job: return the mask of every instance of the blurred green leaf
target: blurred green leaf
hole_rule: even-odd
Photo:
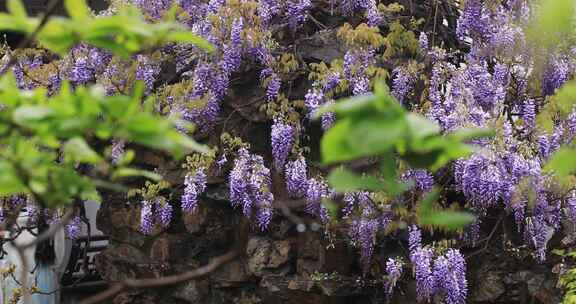
[[[463,142],[468,141],[473,139],[484,138],[491,138],[495,136],[495,132],[493,129],[483,128],[461,128],[452,133],[447,136],[452,138],[456,141]]]
[[[558,42],[566,36],[563,36],[574,30],[574,21],[576,6],[576,2],[573,0],[540,0],[535,9],[534,19],[527,30],[527,37],[534,42],[546,46],[550,46]]]
[[[558,177],[562,179],[568,176],[576,171],[576,149],[566,147],[562,147],[551,156],[549,160],[544,167],[544,171],[548,172],[552,172]]]
[[[326,132],[323,137],[321,143],[321,147],[322,161],[327,164],[343,161],[353,160],[362,156],[355,148],[356,147],[349,146],[347,139],[349,133],[352,126],[352,121],[349,119],[338,120],[335,125]]]
[[[85,0],[65,0],[64,2],[66,9],[68,13],[73,19],[81,21],[90,18],[90,9],[86,3]]]
[[[339,207],[335,202],[329,199],[322,199],[322,205],[325,207],[329,214],[331,219],[335,219],[338,217]]]
[[[145,177],[152,180],[157,181],[158,181],[162,180],[162,176],[156,173],[146,170],[137,169],[133,168],[129,168],[125,167],[126,168],[120,168],[114,171],[112,178],[114,180],[127,177]]]
[[[196,35],[189,31],[173,31],[166,34],[165,40],[170,42],[185,43],[191,43],[200,48],[206,50],[204,51],[213,52],[215,49],[215,47],[205,39],[197,35]]]
[[[371,176],[360,176],[342,167],[336,169],[331,171],[327,179],[331,187],[338,192],[344,193],[345,192],[351,192],[364,190],[375,191],[380,191],[384,189],[384,185],[382,181],[375,177]]]
[[[95,164],[101,161],[102,159],[86,142],[82,137],[76,137],[69,140],[64,144],[63,149],[64,155],[66,160],[70,162],[79,162],[84,163]]]
[[[421,138],[438,134],[440,133],[440,126],[428,119],[418,114],[414,113],[410,113],[406,116],[408,125],[409,125],[412,136],[417,138]]]
[[[565,117],[569,115],[573,110],[576,103],[576,81],[573,81],[566,83],[558,90],[554,96],[557,105],[560,110],[561,114]]]
[[[21,193],[26,191],[26,187],[22,181],[19,177],[15,168],[9,163],[0,159],[0,195],[5,196],[10,195],[16,193]]]
[[[423,199],[418,208],[418,217],[420,225],[430,225],[453,230],[461,228],[473,222],[475,219],[474,215],[466,212],[442,211],[435,211],[433,208],[433,204],[440,198],[440,190],[435,186]]]
[[[23,126],[27,126],[28,124],[33,123],[47,118],[54,112],[51,108],[47,106],[33,105],[23,105],[14,110],[13,117],[14,122]]]
[[[20,19],[26,18],[28,16],[27,13],[26,9],[21,0],[8,0],[7,3],[7,9],[8,11],[11,15]]]
[[[440,212],[435,212],[423,218],[420,218],[420,225],[430,225],[440,227],[447,229],[454,230],[462,228],[470,224],[475,220],[475,216],[470,213],[461,212],[445,211],[438,211]]]

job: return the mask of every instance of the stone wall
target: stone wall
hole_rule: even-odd
[[[248,304],[254,303],[351,304],[386,303],[386,297],[383,292],[382,278],[374,275],[381,272],[387,256],[402,254],[406,249],[384,243],[377,247],[373,272],[363,276],[360,270],[358,252],[344,236],[333,235],[331,240],[321,231],[297,232],[293,223],[278,216],[274,221],[269,233],[263,234],[253,229],[246,230],[249,236],[244,255],[201,280],[186,282],[173,287],[130,291],[117,297],[112,303],[118,304],[139,303],[192,303],[215,304],[233,303]],[[177,273],[206,264],[211,258],[226,252],[242,233],[245,221],[239,212],[232,209],[226,201],[205,198],[201,203],[200,211],[195,215],[178,215],[176,221],[168,231],[156,231],[151,237],[138,233],[139,206],[114,203],[110,201],[103,204],[99,217],[98,227],[110,236],[111,245],[96,257],[96,266],[106,281],[116,281],[128,278],[150,278]],[[502,240],[496,236],[488,249],[468,260],[470,288],[469,303],[559,303],[561,294],[555,287],[556,278],[548,264],[531,268],[532,262],[513,255],[497,243]],[[416,303],[415,285],[411,274],[405,274],[389,303]],[[218,187],[212,187],[207,196],[217,197],[224,190]]]

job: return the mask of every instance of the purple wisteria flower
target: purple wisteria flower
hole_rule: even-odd
[[[467,295],[466,263],[462,255],[459,250],[449,249],[444,255],[437,258],[434,263],[434,276],[437,292],[444,294],[444,303],[451,304],[465,304]]]
[[[264,161],[261,156],[252,154],[245,148],[241,148],[238,152],[238,156],[234,161],[234,165],[229,177],[230,200],[233,206],[237,207],[241,207],[245,216],[255,220],[261,230],[265,231],[268,227],[273,214],[273,205],[274,197],[271,191],[271,183],[270,170],[264,165]]]
[[[142,55],[137,55],[137,59],[138,65],[135,74],[135,78],[144,82],[146,90],[146,93],[149,93],[153,89],[156,78],[160,71],[158,64],[153,63],[150,59]]]
[[[165,11],[168,9],[173,2],[173,0],[157,0],[153,1],[143,0],[131,0],[135,5],[139,7],[142,12],[155,19],[160,19]]]
[[[336,114],[333,112],[326,112],[321,115],[321,126],[324,131],[326,131],[330,129],[334,124],[336,120]],[[334,103],[334,100],[330,100],[325,104],[329,105]]]
[[[381,214],[374,206],[367,192],[359,192],[356,197],[361,213],[360,217],[352,222],[349,233],[350,237],[359,243],[361,250],[361,256],[360,260],[362,265],[363,272],[367,273],[370,267],[374,250],[376,243],[376,239],[378,231],[385,229],[390,222],[390,218],[388,214]]]
[[[418,249],[422,247],[422,238],[420,229],[417,226],[413,225],[408,227],[409,233],[409,250],[411,255],[417,251]]]
[[[86,84],[94,79],[94,70],[90,66],[87,57],[79,57],[75,61],[71,70],[70,71],[68,76],[69,80],[76,84]]]
[[[113,139],[112,142],[111,156],[111,160],[113,164],[117,164],[119,162],[123,155],[125,151],[125,141],[123,140],[119,140]]]
[[[278,74],[274,72],[271,68],[267,68],[263,70],[262,69],[260,76],[261,81],[267,80],[267,84],[266,95],[267,100],[270,101],[274,100],[278,95],[281,88],[282,83],[280,78]]]
[[[414,189],[421,192],[427,192],[431,190],[434,184],[434,180],[432,176],[428,172],[427,170],[423,169],[409,169],[402,175],[401,180],[406,181],[412,181],[414,184]]]
[[[391,295],[394,287],[395,287],[403,272],[403,264],[404,264],[400,258],[389,258],[386,263],[386,269],[387,279],[385,282],[384,287],[386,294]]]
[[[311,116],[321,105],[325,104],[324,103],[324,94],[319,90],[310,89],[305,96],[305,104],[307,109]]]
[[[343,67],[344,76],[348,81],[352,88],[353,95],[362,95],[368,93],[370,81],[367,74],[368,67],[374,62],[375,56],[374,50],[352,50],[345,53]]]
[[[198,209],[198,199],[199,195],[203,193],[206,189],[207,177],[205,172],[205,168],[202,167],[197,169],[194,175],[186,175],[184,183],[185,186],[184,193],[181,200],[181,207],[184,212],[189,213],[195,213]]]
[[[415,275],[417,296],[419,301],[423,301],[430,300],[436,291],[436,283],[435,278],[433,274],[432,267],[433,251],[429,248],[418,248],[415,252],[411,254],[411,261],[413,265]]]
[[[570,77],[573,71],[572,66],[570,62],[567,58],[559,56],[553,56],[550,60],[543,73],[541,82],[542,84],[542,93],[545,95],[550,95],[554,94],[555,90],[561,87]]]
[[[243,52],[242,48],[242,44],[243,18],[236,18],[233,23],[230,34],[230,43],[225,44],[223,54],[223,66],[225,70],[230,73],[237,70],[240,66]]]
[[[278,0],[259,0],[258,3],[258,14],[261,20],[262,26],[266,28],[269,26],[272,19],[279,14],[281,5]]]
[[[171,223],[172,217],[173,208],[171,204],[167,201],[163,199],[157,199],[155,203],[156,205],[157,212],[159,217],[159,221],[162,227],[165,228],[169,227],[170,223]]]
[[[306,21],[307,17],[307,13],[311,6],[312,5],[310,0],[298,0],[295,2],[287,1],[287,12],[286,14],[288,18],[288,24],[291,30],[294,31],[302,24]]]
[[[143,201],[142,200],[141,205],[140,230],[143,234],[147,235],[151,235],[154,225],[154,221],[153,208],[152,203],[148,201]]]
[[[421,32],[419,36],[419,45],[421,50],[425,52],[426,51],[429,49],[429,43],[427,34],[425,32]]]
[[[283,168],[287,158],[294,144],[295,140],[295,128],[290,124],[285,122],[279,118],[275,118],[271,130],[271,136],[272,152],[274,159],[274,164],[277,169]]]
[[[308,214],[314,215],[319,217],[323,223],[327,223],[329,220],[329,216],[328,212],[326,208],[322,203],[322,199],[326,199],[330,197],[332,193],[325,182],[314,178],[310,178],[307,183],[306,198],[306,205],[305,209]]]
[[[464,40],[468,37],[475,39],[487,39],[490,33],[489,16],[487,9],[484,6],[482,0],[467,0],[464,9],[457,21],[457,26],[456,33],[459,39]]]
[[[307,175],[307,166],[305,158],[303,156],[299,155],[297,159],[292,161],[288,161],[285,166],[285,176],[286,188],[289,196],[293,198],[299,198],[303,197],[306,193],[308,180]]]
[[[569,220],[573,222],[572,223],[576,225],[576,197],[571,197],[567,199],[566,204],[566,213]]]
[[[520,114],[522,119],[524,123],[524,129],[528,132],[532,131],[535,127],[536,115],[536,105],[535,105],[533,100],[526,100],[522,105]]]
[[[77,240],[80,236],[82,230],[81,227],[82,222],[79,216],[74,216],[70,221],[65,227],[66,235],[69,239],[73,240]]]

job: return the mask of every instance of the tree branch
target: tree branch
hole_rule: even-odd
[[[158,287],[176,284],[182,282],[197,279],[205,276],[215,271],[220,267],[238,257],[240,253],[240,249],[236,249],[217,257],[210,261],[207,265],[179,274],[157,278],[143,279],[130,279],[113,284],[109,289],[83,300],[80,304],[92,304],[99,303],[106,300],[111,299],[120,293],[126,290],[136,288],[145,288]]]

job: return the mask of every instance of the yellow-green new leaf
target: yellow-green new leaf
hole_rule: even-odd
[[[26,18],[28,16],[26,10],[26,9],[21,0],[8,0],[7,5],[8,12],[13,16],[22,19]]]
[[[64,4],[68,13],[73,19],[78,20],[85,20],[91,17],[90,10],[90,9],[86,3],[85,0],[65,0]]]

